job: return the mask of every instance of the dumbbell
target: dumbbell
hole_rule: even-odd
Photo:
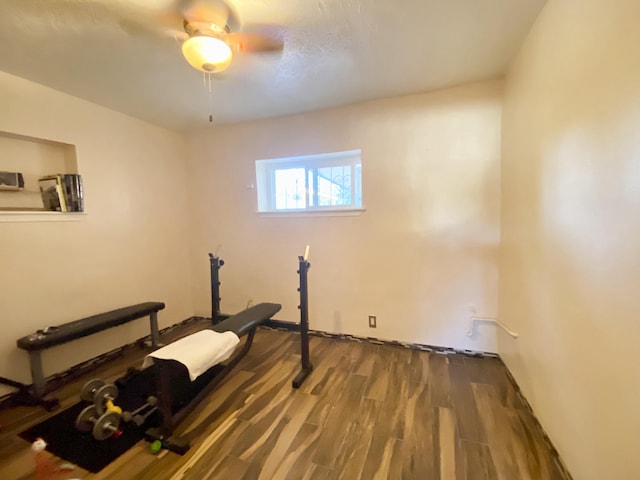
[[[122,415],[122,419],[127,423],[132,422],[137,426],[143,425],[146,420],[151,414],[157,410],[157,398],[154,396],[149,396],[146,403],[137,409],[131,412],[125,410]],[[144,414],[140,413],[149,407],[151,407],[149,411]]]
[[[98,379],[92,379],[85,384],[82,389],[80,395],[81,399],[87,401],[92,401],[96,407],[98,415],[102,415],[107,411],[112,411],[119,414],[123,414],[121,408],[117,406],[113,403],[118,394],[118,388],[113,384],[107,384],[103,381]]]
[[[92,431],[93,437],[97,440],[104,440],[115,435],[117,438],[122,432],[119,427],[121,415],[113,411],[108,411],[99,416],[96,405],[90,405],[81,411],[76,420],[75,425],[77,429],[83,432],[87,432]]]
[[[80,393],[80,398],[85,401],[93,401],[95,393],[100,388],[105,385],[105,382],[99,379],[92,379],[85,383]]]

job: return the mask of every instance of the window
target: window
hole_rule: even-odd
[[[361,150],[278,159],[256,160],[256,174],[259,212],[306,211],[317,211],[355,209],[362,208],[361,157]]]

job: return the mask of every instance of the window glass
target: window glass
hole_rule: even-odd
[[[361,154],[360,150],[278,159],[256,160],[256,173],[259,211],[264,212],[307,210],[332,210],[362,208]]]

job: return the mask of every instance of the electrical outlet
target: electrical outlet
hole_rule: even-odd
[[[368,317],[369,323],[369,327],[372,328],[376,328],[377,324],[376,317],[375,315],[369,315]]]

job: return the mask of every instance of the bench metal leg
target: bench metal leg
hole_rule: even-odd
[[[55,397],[48,395],[44,395],[41,389],[37,395],[34,391],[36,389],[30,386],[4,377],[0,377],[0,384],[4,384],[19,390],[14,394],[12,400],[18,405],[24,405],[28,406],[39,405],[43,407],[48,411],[52,411],[59,407],[59,400]]]
[[[158,327],[157,312],[152,312],[150,315],[150,319],[151,341],[151,346],[154,348],[158,348],[162,346],[159,341],[159,332]]]
[[[39,400],[41,399],[44,393],[45,386],[45,382],[42,365],[41,355],[41,351],[29,351],[30,361],[30,367],[33,383],[33,394],[36,399]]]

